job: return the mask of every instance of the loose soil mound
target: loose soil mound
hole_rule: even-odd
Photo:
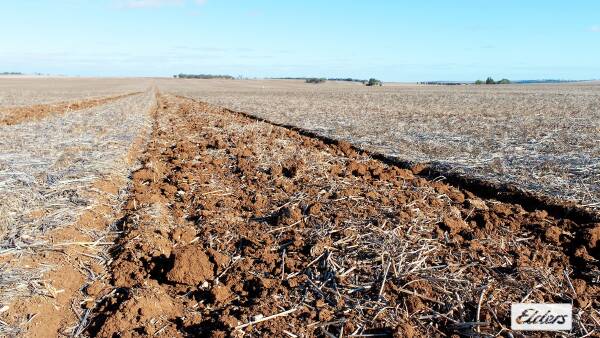
[[[585,335],[598,328],[599,290],[600,224],[582,224],[549,216],[545,211],[528,212],[519,205],[481,199],[471,192],[415,176],[412,172],[371,159],[344,143],[328,144],[287,129],[260,122],[212,106],[166,95],[160,98],[152,139],[143,159],[144,166],[132,175],[133,183],[122,223],[123,236],[114,249],[109,286],[89,293],[97,300],[88,334],[104,337],[166,336],[209,336],[338,337],[352,335],[414,337],[458,334],[477,335],[496,335],[509,332],[511,302],[573,302],[575,309],[574,335]]]
[[[53,115],[61,115],[67,112],[81,110],[105,104],[126,97],[140,94],[140,92],[126,94],[97,99],[93,99],[70,102],[65,102],[50,104],[40,104],[24,107],[18,107],[0,110],[0,125],[12,125],[32,120],[38,120]]]

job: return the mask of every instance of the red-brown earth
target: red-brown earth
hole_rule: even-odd
[[[573,302],[575,315],[573,335],[598,335],[600,223],[579,224],[566,218],[556,218],[541,210],[526,210],[519,205],[478,198],[476,193],[458,189],[438,180],[428,180],[410,171],[376,161],[343,142],[332,144],[209,105],[168,95],[161,95],[156,113],[153,132],[142,159],[143,167],[132,174],[133,181],[120,225],[123,233],[112,252],[114,258],[105,281],[88,287],[88,296],[96,298],[88,334],[101,337],[176,336],[225,337],[229,336],[332,337],[373,335],[407,337],[466,335],[520,336],[510,330],[510,303],[515,302]]]

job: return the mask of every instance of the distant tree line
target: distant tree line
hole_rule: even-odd
[[[573,82],[590,81],[588,80],[571,80],[551,79],[529,80],[520,80],[512,81],[508,79],[504,78],[496,82],[492,77],[489,77],[485,80],[478,80],[473,83],[477,85],[490,84],[512,84],[510,83],[519,84],[552,83],[564,83]],[[417,82],[417,84],[428,85],[467,85],[473,82],[465,82],[443,81],[427,81],[425,82]]]
[[[303,80],[307,83],[317,84],[326,82],[327,81],[337,81],[356,82],[361,83],[368,86],[382,86],[383,82],[377,79],[372,78],[368,80],[357,79],[351,78],[328,78],[320,77],[322,78],[312,77],[279,77],[271,79],[286,80]]]
[[[552,79],[540,79],[538,80],[523,80],[513,81],[513,83],[526,84],[531,84],[542,83],[540,84],[547,83],[570,83],[575,82],[590,81],[588,80],[572,80]]]
[[[306,83],[310,83],[317,84],[326,82],[328,80],[325,78],[306,78],[305,81]]]
[[[466,85],[467,83],[462,82],[458,82],[440,81],[429,81],[425,82],[419,82],[416,84],[429,85],[446,85],[450,86],[455,85]]]
[[[368,82],[367,81],[366,86],[381,86],[383,85],[382,81],[379,80],[374,78],[370,78]]]
[[[336,81],[355,82],[360,83],[371,86],[376,85],[383,85],[383,83],[379,80],[372,78],[368,80],[351,78],[328,78],[306,77],[278,77],[271,79],[292,80],[303,80],[307,83],[322,83],[328,81]]]
[[[283,80],[302,80],[313,79],[309,77],[273,77],[268,79]]]
[[[234,77],[229,75],[222,75],[202,74],[180,74],[172,76],[175,78],[186,79],[234,79]]]
[[[479,80],[475,81],[476,86],[477,85],[488,84],[510,84],[511,82],[511,81],[505,78],[500,80],[501,81],[495,81],[492,77],[488,77],[485,81]]]
[[[369,81],[368,80],[349,78],[326,78],[306,77],[277,77],[271,79],[290,80],[306,80],[304,81],[311,79],[322,79],[328,81],[342,81],[353,82],[366,83]]]
[[[23,73],[19,72],[4,72],[0,73],[0,75],[23,75]]]
[[[364,84],[368,82],[368,81],[363,79],[345,78],[330,78],[327,80],[333,81],[337,81],[354,82],[362,83]]]

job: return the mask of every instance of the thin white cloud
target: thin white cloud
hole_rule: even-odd
[[[600,25],[593,25],[595,26],[591,26],[589,30],[592,32],[600,32]]]

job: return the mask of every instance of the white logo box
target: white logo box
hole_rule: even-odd
[[[572,328],[572,304],[515,303],[511,305],[511,329],[518,331],[570,331]]]

